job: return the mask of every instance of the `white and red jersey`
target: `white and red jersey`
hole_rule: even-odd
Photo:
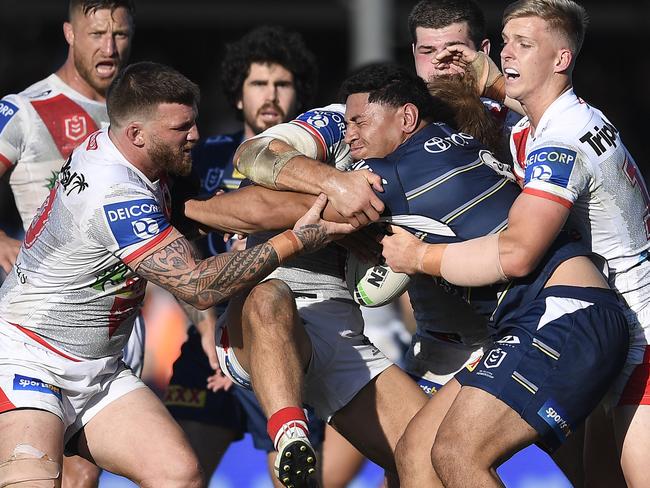
[[[144,297],[146,281],[135,274],[127,265],[168,236],[172,229],[169,222],[170,200],[166,185],[160,181],[152,182],[141,172],[127,161],[114,145],[105,129],[93,134],[76,149],[61,170],[56,183],[28,229],[15,266],[0,290],[0,317],[53,348],[89,359],[119,355],[131,331],[132,325]]]
[[[13,170],[9,180],[19,212],[26,230],[36,212],[53,186],[60,168],[75,147],[81,143],[86,137],[98,129],[108,125],[107,111],[104,103],[90,100],[69,87],[57,75],[53,74],[16,95],[9,95],[0,100],[0,163]]]
[[[623,144],[619,132],[603,114],[580,99],[570,90],[563,94],[548,107],[533,134],[528,117],[521,120],[512,130],[511,149],[515,163],[514,171],[525,192],[558,202],[571,210],[567,225],[568,230],[577,232],[590,248],[607,259],[610,269],[610,284],[623,296],[630,307],[640,317],[649,315],[641,313],[650,301],[650,264],[648,257],[650,230],[650,197],[644,181],[632,157]],[[645,330],[646,339],[650,339],[650,323],[641,323]]]

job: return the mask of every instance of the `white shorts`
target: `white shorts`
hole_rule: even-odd
[[[470,368],[482,358],[484,351],[492,345],[492,340],[484,344],[475,346],[469,346],[461,344],[440,341],[416,334],[412,337],[412,341],[404,359],[404,370],[416,380],[421,388],[430,396],[454,377],[456,373],[466,367]]]
[[[136,317],[133,328],[126,345],[123,349],[123,359],[125,364],[133,371],[136,376],[141,377],[144,365],[145,343],[145,338],[146,334],[144,320],[141,310]]]
[[[44,410],[52,413],[61,419],[65,427],[64,444],[100,411],[113,401],[130,392],[147,386],[117,357],[111,357],[92,360],[83,359],[51,347],[42,339],[38,340],[29,336],[14,326],[0,319],[0,413],[20,408],[30,408]]]
[[[367,338],[363,333],[363,320],[358,306],[351,301],[330,299],[297,297],[296,303],[299,314],[303,321],[312,345],[312,354],[305,379],[304,402],[314,408],[317,416],[328,421],[336,412],[349,403],[362,388],[392,364]],[[240,365],[233,351],[229,346],[227,334],[224,334],[223,322],[221,318],[216,337],[217,353],[222,371],[236,383],[250,389],[250,376]]]

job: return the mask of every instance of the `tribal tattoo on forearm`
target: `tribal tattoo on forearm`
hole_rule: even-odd
[[[300,229],[293,231],[301,242],[306,253],[311,253],[325,246],[329,239],[324,227],[319,224],[308,224],[300,227]]]
[[[226,253],[199,261],[196,258],[187,239],[179,238],[146,258],[137,268],[137,273],[146,279],[158,284],[183,300],[200,308],[206,308],[229,298],[243,289],[250,287],[262,279],[278,266],[279,262],[276,252],[270,244],[265,243],[246,250]]]

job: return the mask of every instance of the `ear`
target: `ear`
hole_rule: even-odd
[[[410,134],[416,130],[419,124],[419,110],[414,104],[408,103],[402,107],[403,111],[403,116],[402,127],[404,132]]]
[[[555,72],[561,73],[567,71],[571,68],[573,61],[573,53],[568,49],[564,48],[559,51],[559,54],[556,60],[555,67]]]
[[[67,43],[71,46],[73,45],[74,41],[74,31],[71,23],[69,22],[64,22],[63,27],[63,32]]]
[[[411,44],[412,48],[412,53],[415,58],[416,50],[416,44],[414,43]]]
[[[140,122],[131,122],[124,131],[128,140],[136,147],[141,148],[145,145],[145,141],[144,137],[143,126]]]
[[[484,53],[489,56],[491,45],[490,40],[486,38],[482,41],[478,50]]]
[[[243,110],[243,102],[241,98],[237,101],[236,106],[236,108],[239,110]]]

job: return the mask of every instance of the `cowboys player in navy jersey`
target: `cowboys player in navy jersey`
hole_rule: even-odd
[[[485,148],[469,137],[439,123],[428,124],[433,114],[426,96],[417,101],[415,93],[426,93],[426,86],[403,71],[374,67],[345,83],[348,94],[346,117],[348,128],[346,139],[355,158],[379,157],[384,159],[365,159],[359,166],[371,168],[384,178],[384,192],[378,194],[386,207],[384,219],[406,226],[431,242],[458,242],[475,235],[494,235],[506,225],[509,206],[519,193],[516,185],[484,166]],[[550,255],[533,282],[515,283],[497,311],[495,318],[517,319],[516,308],[523,303],[538,303],[549,295],[564,300],[562,292],[541,290],[546,283],[594,287],[591,293],[604,305],[590,308],[594,313],[607,315],[608,329],[593,332],[586,327],[587,349],[572,351],[573,357],[598,356],[607,367],[580,373],[585,385],[582,391],[573,393],[576,399],[548,398],[559,379],[554,375],[555,384],[533,385],[539,391],[533,402],[551,402],[556,411],[564,412],[563,422],[572,427],[581,422],[599,400],[622,364],[618,359],[627,346],[627,326],[616,301],[606,288],[606,283],[586,255],[587,251],[572,244],[560,248],[560,252]],[[555,428],[554,419],[529,409],[515,410],[520,402],[530,402],[528,390],[521,393],[499,375],[489,372],[499,380],[497,397],[510,404],[520,422],[514,424],[526,442],[539,441],[550,449],[557,448],[569,431]],[[401,445],[397,455],[401,483],[422,487],[436,478],[430,465],[428,450],[419,445]],[[246,189],[248,201],[253,195],[262,200],[268,219],[289,225],[287,202],[297,211],[314,199],[294,194],[274,194],[259,188]],[[431,446],[439,422],[460,386],[453,380],[441,399],[428,405],[425,424],[416,418],[408,428],[421,433],[420,440]],[[486,316],[490,316],[496,305],[496,290],[469,290],[448,286],[454,297],[460,295]],[[345,410],[334,415],[331,422],[345,434],[360,440],[355,430],[364,423],[354,412],[362,403],[355,400]],[[517,334],[517,346],[510,356],[516,359],[535,342],[525,329]],[[512,453],[520,447],[508,444],[510,438],[502,436],[503,442],[495,443],[489,453]],[[595,353],[589,348],[598,334],[610,335],[607,348]],[[237,200],[216,197],[211,211],[214,216]],[[536,357],[535,370],[546,371],[555,367],[554,358]],[[591,325],[596,318],[582,315],[572,317],[579,328]],[[497,347],[487,355],[485,361],[507,357]],[[569,377],[567,362],[561,362],[562,377]],[[462,381],[485,389],[474,377]],[[516,335],[511,329],[499,330],[505,341],[505,335]],[[358,447],[368,450],[377,449],[364,441]],[[359,414],[366,418],[369,406],[364,405]],[[575,284],[571,278],[578,275],[585,281]],[[565,330],[564,323],[547,330]],[[581,296],[596,301],[592,295],[576,293]],[[421,289],[434,289],[433,281]],[[504,371],[515,366],[508,361]],[[280,207],[281,211],[271,214],[271,209]],[[203,223],[219,226],[218,221]],[[389,412],[397,418],[400,412]]]

